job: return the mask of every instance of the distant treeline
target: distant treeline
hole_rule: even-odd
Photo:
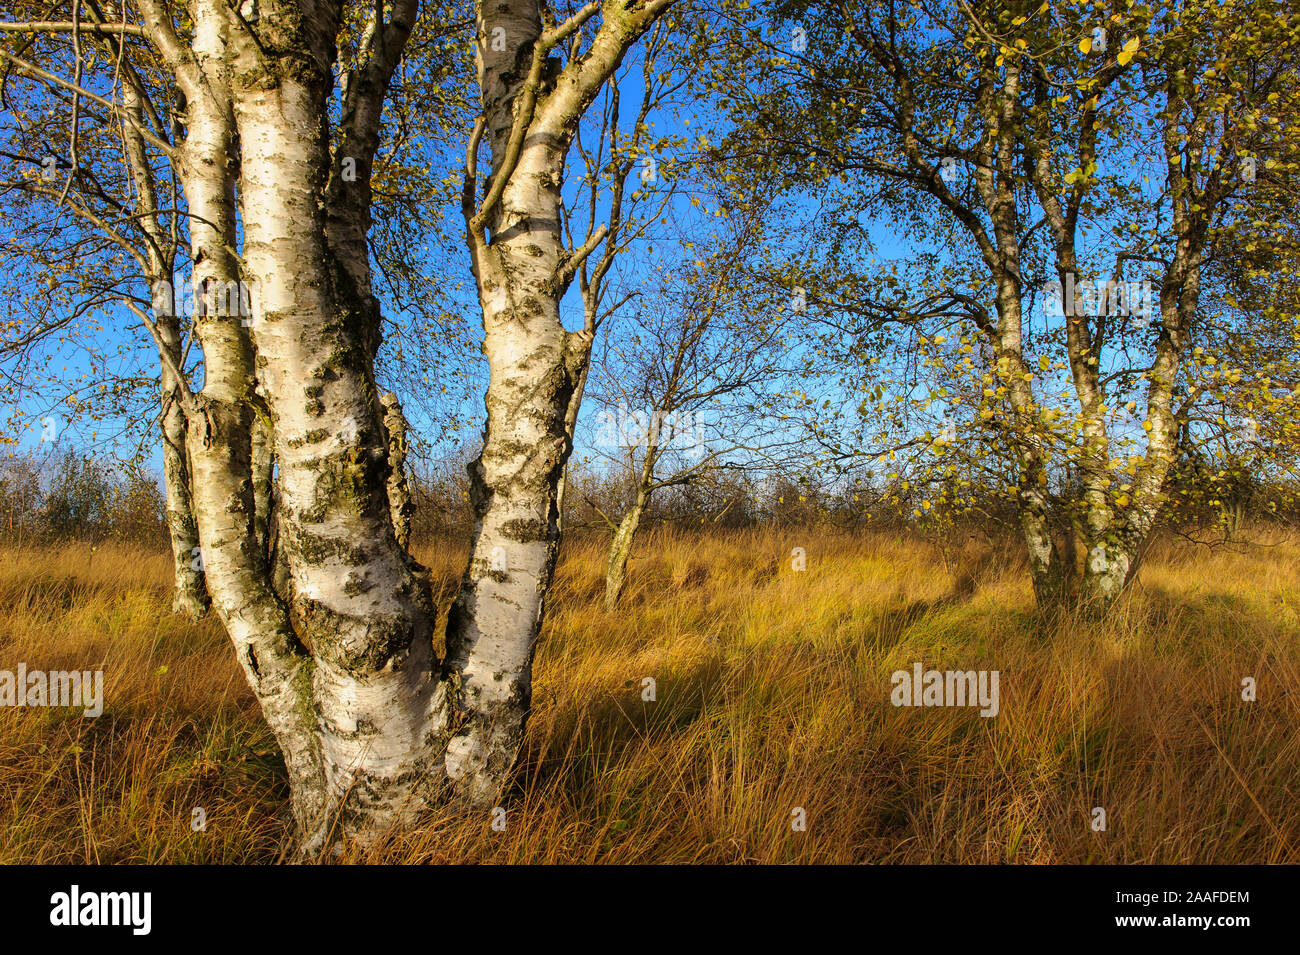
[[[73,539],[95,541],[114,539],[167,546],[165,498],[157,476],[138,466],[129,466],[68,451],[58,455],[17,455],[0,461],[0,534],[9,542],[41,542]]]
[[[946,506],[925,485],[822,484],[816,475],[789,476],[722,471],[692,484],[665,488],[649,504],[643,523],[736,528],[765,524],[940,528],[958,526],[992,532],[1015,522],[1015,507],[1004,491],[974,489],[961,508]],[[157,475],[147,469],[69,451],[56,456],[17,455],[0,461],[0,538],[9,543],[120,540],[167,546],[165,498]],[[1300,505],[1294,485],[1259,479],[1241,479],[1207,497],[1201,477],[1188,474],[1185,488],[1176,485],[1162,522],[1166,527],[1191,528],[1221,527],[1230,533],[1247,520],[1300,525]],[[414,501],[413,536],[417,539],[469,533],[472,522],[468,482],[463,467],[452,461],[421,467],[411,480]],[[564,521],[567,531],[611,532],[634,492],[628,478],[570,466],[564,504]]]

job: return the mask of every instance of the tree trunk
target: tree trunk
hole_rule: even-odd
[[[205,614],[210,604],[202,565],[199,535],[192,508],[191,477],[186,438],[186,420],[175,377],[165,365],[162,370],[164,412],[162,422],[163,446],[163,467],[167,520],[174,567],[173,611],[196,621]],[[165,340],[171,323],[159,322],[158,327]],[[179,363],[179,347],[174,353]]]
[[[177,378],[183,359],[176,302],[172,285],[174,262],[159,219],[156,179],[137,125],[124,121],[122,131],[126,155],[136,189],[136,204],[141,226],[152,239],[145,250],[146,276],[150,283],[154,309],[155,345],[160,351],[161,428],[167,521],[174,568],[173,612],[198,620],[209,606],[191,497],[191,477],[187,449],[183,383]],[[139,91],[131,79],[122,85],[123,110],[142,125],[144,112]]]
[[[325,196],[332,166],[322,131],[338,25],[335,8],[265,7],[255,28],[234,20],[222,0],[197,0],[191,51],[175,41],[167,16],[148,0],[188,104],[183,186],[192,212],[191,237],[195,287],[242,277],[252,288],[252,324],[204,310],[197,323],[205,361],[204,387],[187,408],[197,519],[215,607],[286,761],[301,849],[310,855],[343,834],[365,839],[413,821],[441,782],[445,689],[434,681],[433,608],[426,580],[395,539],[388,492],[388,443],[371,367],[378,340],[375,304],[363,276],[356,275],[355,230],[326,227]],[[234,143],[246,145],[239,158],[243,229],[242,271],[235,265]],[[328,245],[331,232],[346,234],[340,255]],[[254,402],[269,414],[269,427],[258,426]],[[270,449],[279,472],[271,487]]]
[[[641,518],[653,492],[654,471],[659,452],[659,442],[662,419],[661,411],[655,410],[650,427],[642,466],[636,474],[636,485],[632,505],[621,521],[612,541],[607,563],[606,582],[603,606],[607,612],[612,611],[616,606],[624,584],[627,563]]]
[[[409,824],[428,802],[441,750],[433,668],[433,608],[427,583],[395,538],[388,494],[388,449],[379,400],[371,380],[368,304],[326,246],[321,197],[302,184],[318,181],[329,160],[319,131],[330,81],[328,59],[318,50],[299,49],[286,56],[274,83],[252,69],[259,54],[245,45],[235,70],[258,80],[236,89],[235,111],[241,142],[262,144],[243,154],[244,268],[255,289],[254,325],[261,381],[274,419],[274,442],[279,471],[279,539],[292,579],[290,614],[314,662],[308,697],[325,788],[326,813],[308,835],[309,845],[321,841],[337,815],[345,833],[368,837],[391,826]],[[321,31],[332,38],[335,24],[321,23]],[[292,58],[308,68],[285,68]]]
[[[405,465],[407,446],[407,423],[400,402],[394,393],[386,392],[381,395],[381,402],[383,406],[389,468],[387,487],[391,518],[397,543],[404,550],[409,550],[412,511],[413,507]]]
[[[642,503],[638,500],[623,517],[613,537],[607,561],[606,579],[603,606],[606,612],[612,611],[616,606],[624,584],[626,568],[635,535],[637,531],[643,511]]]
[[[1048,493],[1046,453],[1041,449],[1029,371],[1023,359],[1020,290],[1015,271],[1004,273],[999,281],[997,330],[995,352],[1012,411],[1013,445],[1017,455],[1017,485],[1018,519],[1027,548],[1033,589],[1038,606],[1045,609],[1060,603],[1066,595],[1068,576],[1055,536]]]
[[[558,485],[573,444],[565,424],[590,348],[590,335],[565,332],[558,307],[578,262],[605,234],[598,230],[580,250],[567,250],[561,237],[561,186],[568,149],[580,118],[627,50],[672,2],[588,5],[565,24],[543,32],[539,6],[531,0],[501,0],[477,4],[482,120],[477,132],[487,134],[492,168],[480,211],[472,156],[463,205],[483,318],[489,373],[483,450],[469,469],[475,526],[469,565],[448,619],[445,675],[459,680],[456,707],[459,728],[447,748],[445,766],[456,790],[475,804],[491,804],[507,778],[522,739],[531,699],[532,661],[559,545]],[[547,54],[599,9],[605,19],[584,55],[561,69]],[[505,36],[499,50],[490,37]]]
[[[574,358],[578,366],[576,381],[565,415],[565,431],[571,446],[576,432],[577,420],[585,390],[590,367],[590,339],[585,342],[586,348],[582,350],[582,339],[571,343],[576,345]],[[568,460],[561,474],[557,491],[557,533],[562,533],[564,524],[566,495],[568,488]],[[591,328],[592,324],[589,318],[586,328]]]

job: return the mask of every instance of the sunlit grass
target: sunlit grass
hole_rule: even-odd
[[[658,531],[637,542],[623,604],[612,614],[600,610],[604,540],[576,537],[565,545],[537,659],[534,710],[515,785],[504,797],[506,831],[493,831],[490,815],[449,810],[365,859],[426,862],[1300,862],[1300,699],[1300,546],[1262,529],[1250,545],[1212,549],[1165,541],[1146,558],[1140,585],[1108,621],[1043,619],[1035,612],[1023,565],[975,545],[950,567],[924,541],[880,532],[852,535],[820,528],[727,532]],[[274,745],[214,618],[193,625],[171,614],[167,555],[121,547],[0,550],[0,669],[104,669],[106,704],[98,720],[60,709],[0,709],[0,862],[275,862],[284,854],[286,793]],[[998,669],[1001,713],[985,720],[973,709],[892,707],[890,674],[917,661],[938,669]],[[465,544],[418,547],[446,604],[462,571]],[[1256,679],[1258,701],[1242,701],[1241,680]],[[807,551],[807,571],[791,570],[793,547]],[[1093,807],[1106,810],[1107,831],[1091,830]],[[642,700],[644,678],[655,680],[655,701]],[[803,809],[807,831],[792,829],[794,810]],[[204,831],[192,826],[196,807],[207,815]]]

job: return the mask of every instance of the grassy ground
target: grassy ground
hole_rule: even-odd
[[[600,611],[602,540],[566,542],[536,663],[535,712],[502,833],[484,815],[447,814],[383,850],[382,862],[1300,862],[1300,545],[1263,531],[1254,545],[1213,550],[1166,542],[1146,560],[1139,588],[1105,625],[1075,619],[1046,624],[1035,613],[1023,568],[1013,555],[969,549],[956,567],[919,541],[886,535],[772,529],[738,533],[656,533],[637,543],[624,604],[613,615]],[[59,549],[0,549],[0,669],[104,669],[106,710],[97,720],[63,709],[0,709],[0,862],[254,862],[282,858],[285,793],[274,745],[214,618],[193,626],[169,614],[169,566],[162,552],[73,545]],[[999,670],[1002,712],[985,720],[973,709],[892,707],[890,674],[917,661],[937,669]],[[465,558],[463,546],[419,549],[446,604]],[[806,548],[807,571],[791,572],[793,547]],[[1246,675],[1258,681],[1256,702],[1240,698]],[[1090,828],[1096,806],[1107,810],[1106,832]],[[641,700],[644,677],[656,680],[656,701]],[[206,811],[206,831],[191,828],[194,807]],[[806,832],[791,828],[794,808],[804,809]]]

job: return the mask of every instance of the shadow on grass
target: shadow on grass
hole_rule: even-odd
[[[637,676],[578,705],[567,705],[557,712],[540,737],[530,733],[513,778],[511,795],[554,784],[576,791],[594,782],[599,774],[613,766],[634,764],[645,746],[657,739],[679,738],[707,714],[723,709],[729,675],[726,661],[717,656],[687,666],[662,669],[653,676]],[[654,679],[653,687],[643,684],[646,678]],[[653,701],[644,697],[653,690]]]
[[[97,601],[112,605],[130,596],[142,594],[165,605],[170,605],[171,589],[170,584],[153,584],[137,583],[124,590],[120,582],[87,579],[73,576],[44,576],[30,574],[12,577],[0,587],[0,602],[8,614],[25,614],[59,612],[67,613],[84,604]]]

